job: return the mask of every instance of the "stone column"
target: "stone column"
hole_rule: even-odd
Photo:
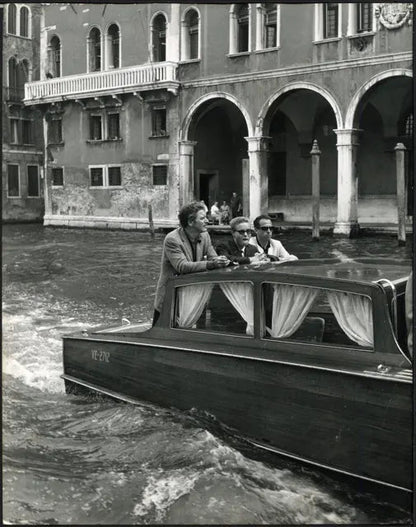
[[[357,202],[358,196],[358,181],[356,167],[356,160],[357,146],[359,145],[358,136],[361,130],[355,129],[337,129],[333,131],[337,134],[338,164],[337,197],[337,219],[334,228],[334,234],[348,236],[352,236],[359,231]]]
[[[258,4],[257,3],[255,12],[256,18],[256,41],[255,50],[259,50],[263,49],[263,29],[264,9],[262,5],[263,4]]]
[[[180,187],[179,196],[179,206],[181,207],[185,204],[195,200],[194,179],[194,148],[197,143],[193,141],[179,141],[179,183]]]
[[[169,22],[167,26],[166,45],[166,61],[179,62],[180,58],[180,8],[181,8],[180,4],[174,3],[170,3],[170,18]]]
[[[248,185],[242,185],[249,189],[248,204],[248,211],[244,209],[244,214],[250,217],[251,221],[260,214],[268,211],[268,185],[267,162],[268,143],[271,138],[263,136],[261,137],[246,137],[248,144],[249,166],[248,176],[249,180]]]

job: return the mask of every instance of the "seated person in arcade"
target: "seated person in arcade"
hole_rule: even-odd
[[[241,216],[232,219],[230,223],[232,238],[222,243],[218,244],[216,249],[218,255],[225,256],[235,265],[240,265],[252,263],[257,263],[270,261],[266,254],[261,254],[256,246],[249,244],[251,233],[249,219]]]
[[[258,252],[267,254],[271,261],[284,261],[299,260],[295,255],[291,254],[285,249],[280,241],[272,238],[273,231],[272,220],[268,215],[261,215],[256,217],[254,221],[255,236],[250,238],[249,243],[257,248]]]

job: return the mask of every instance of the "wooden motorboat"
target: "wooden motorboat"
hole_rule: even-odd
[[[345,262],[334,259],[250,265],[177,276],[169,282],[160,318],[155,326],[133,324],[89,330],[64,337],[64,378],[68,391],[81,387],[134,403],[145,401],[182,410],[196,408],[209,413],[258,447],[349,475],[410,492],[412,487],[412,361],[406,346],[404,304],[405,286],[411,267],[409,262],[363,259]]]

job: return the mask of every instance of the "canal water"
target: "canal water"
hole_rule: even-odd
[[[146,405],[133,406],[98,397],[66,395],[62,379],[62,335],[84,328],[118,322],[124,317],[135,323],[149,320],[159,268],[163,235],[157,235],[153,240],[145,233],[44,228],[39,225],[10,225],[3,228],[3,517],[4,523],[47,524],[220,524],[407,523],[412,520],[409,512],[368,491],[341,483],[297,464],[273,458],[263,458],[228,435],[210,418],[193,411],[187,413]],[[411,257],[411,246],[398,247],[395,237],[384,236],[344,240],[323,236],[319,242],[312,242],[309,233],[284,233],[280,238],[287,249],[300,257],[327,257],[378,256],[401,259]]]

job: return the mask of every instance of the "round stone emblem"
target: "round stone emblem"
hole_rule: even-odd
[[[376,16],[378,16],[380,21],[382,25],[388,29],[394,29],[398,28],[402,26],[406,23],[411,24],[412,20],[413,3],[382,3],[377,6],[376,11]]]

